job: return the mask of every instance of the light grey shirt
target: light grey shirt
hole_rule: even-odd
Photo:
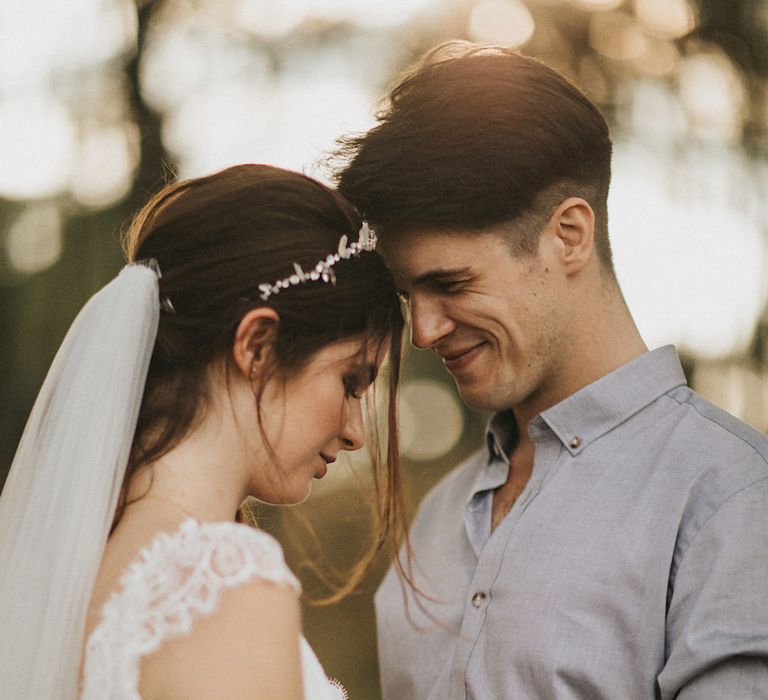
[[[526,488],[495,532],[490,531],[492,491],[505,482],[508,470],[507,454],[518,438],[511,414],[498,414],[489,426],[488,445],[441,481],[422,503],[411,533],[415,557],[413,575],[421,589],[435,600],[417,600],[407,591],[408,611],[398,577],[390,570],[375,597],[382,685],[385,700],[611,699],[716,700],[768,698],[768,439],[688,389],[674,348],[667,346],[639,357],[538,415],[527,428],[535,446],[533,473]]]

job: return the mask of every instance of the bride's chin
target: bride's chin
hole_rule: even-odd
[[[306,485],[304,490],[303,495],[297,495],[296,499],[291,499],[290,502],[286,502],[285,505],[298,505],[305,502],[311,494],[312,490],[312,479]]]
[[[308,499],[311,494],[312,486],[312,482],[308,481],[302,493],[298,490],[291,492],[265,494],[253,493],[250,495],[258,501],[267,505],[278,506],[294,506],[302,504]]]

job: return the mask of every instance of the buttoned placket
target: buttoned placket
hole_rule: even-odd
[[[529,482],[517,501],[494,532],[490,533],[492,492],[485,493],[481,503],[472,499],[465,509],[465,523],[468,535],[478,556],[478,562],[465,602],[461,630],[454,654],[451,673],[450,697],[459,700],[467,697],[466,676],[471,660],[472,653],[482,632],[493,597],[493,584],[498,574],[515,527],[538,494],[556,462],[563,451],[562,444],[539,416],[529,425],[529,433],[535,445],[533,470]],[[488,535],[483,543],[471,535],[469,525],[479,515],[488,519],[484,530]]]

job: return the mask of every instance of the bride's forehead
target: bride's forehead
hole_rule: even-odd
[[[309,364],[316,368],[359,365],[363,366],[372,365],[379,365],[385,356],[384,344],[377,340],[358,337],[338,341],[328,344],[316,352],[312,357]]]

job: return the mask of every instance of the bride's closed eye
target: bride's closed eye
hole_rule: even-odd
[[[346,397],[361,400],[368,385],[362,382],[361,377],[355,374],[351,374],[343,376],[343,381]]]

